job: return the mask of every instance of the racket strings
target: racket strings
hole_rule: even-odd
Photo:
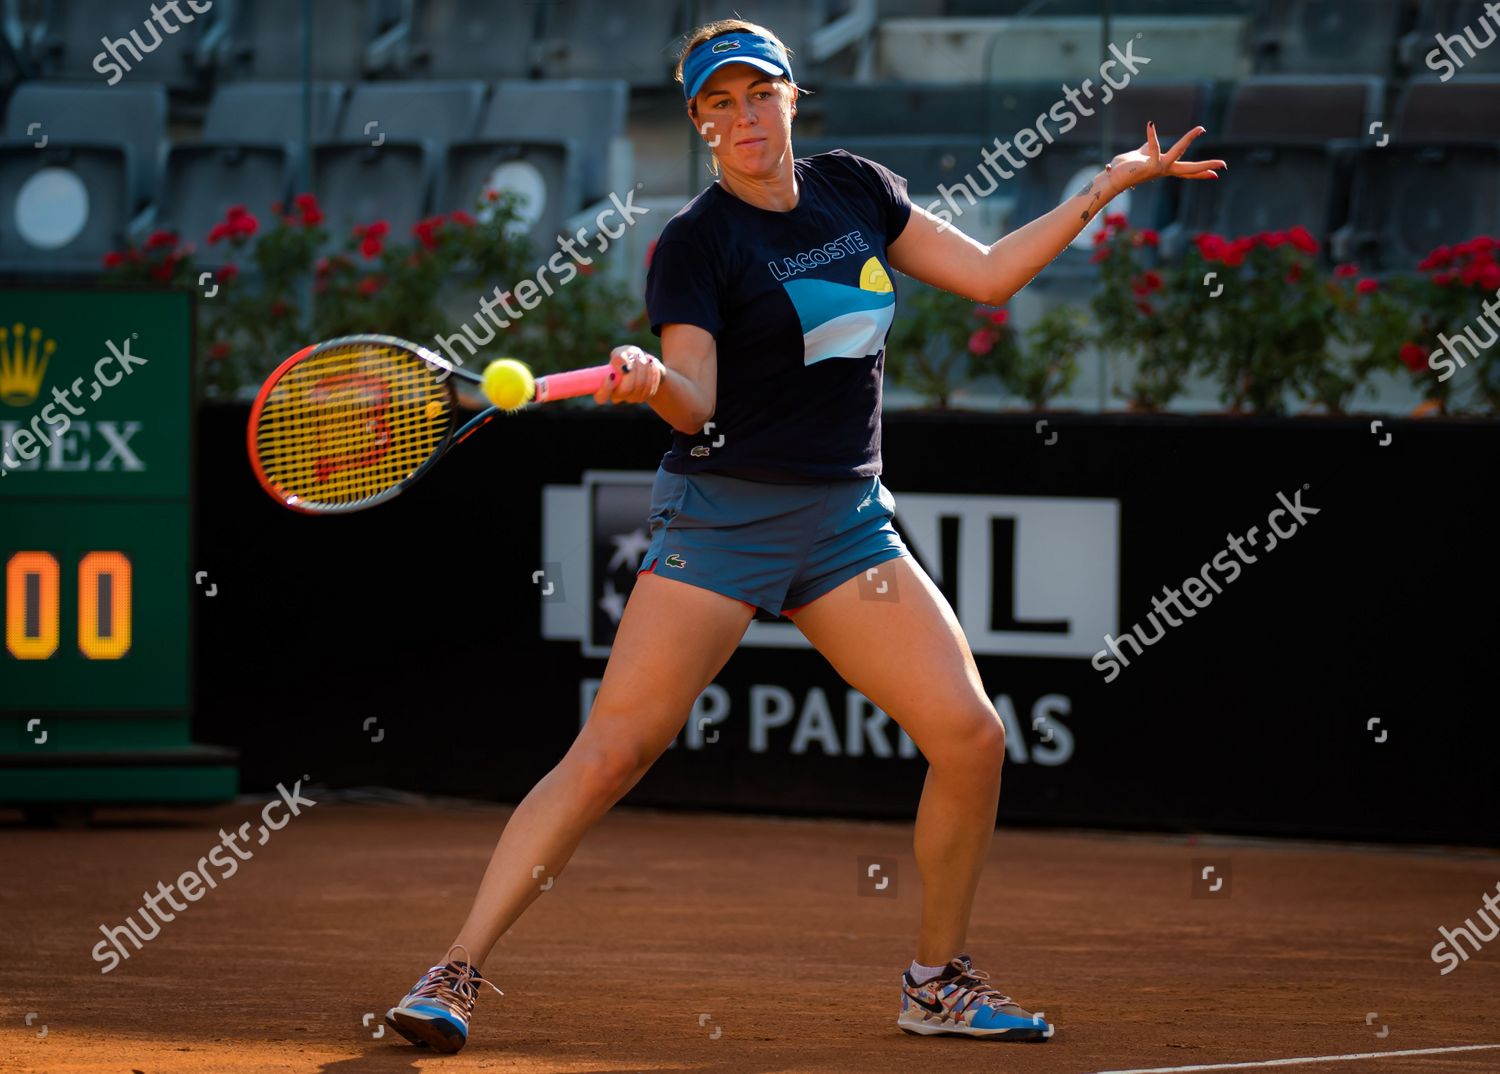
[[[266,396],[256,433],[257,450],[267,480],[285,500],[304,506],[348,507],[386,493],[410,479],[443,445],[452,423],[451,398],[448,387],[437,382],[429,365],[401,347],[363,342],[331,347],[315,352],[286,371]]]

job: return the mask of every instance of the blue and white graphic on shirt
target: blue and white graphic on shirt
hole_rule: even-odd
[[[831,358],[859,358],[875,356],[881,351],[895,312],[895,292],[888,274],[878,258],[872,255],[861,268],[858,287],[823,279],[798,279],[787,281],[783,285],[797,312],[803,330],[805,366]]]

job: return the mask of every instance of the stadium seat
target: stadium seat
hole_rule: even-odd
[[[335,139],[368,143],[380,136],[401,141],[428,140],[440,143],[475,136],[486,94],[485,83],[473,80],[365,83],[354,86],[335,132]]]
[[[540,72],[550,78],[618,78],[638,86],[667,85],[675,62],[674,37],[681,29],[677,3],[625,5],[615,0],[550,0],[541,6]],[[703,22],[713,16],[701,11]]]
[[[1444,84],[1436,76],[1413,79],[1397,107],[1395,129],[1388,146],[1364,146],[1355,171],[1352,226],[1340,241],[1341,256],[1392,270],[1410,269],[1436,246],[1464,241],[1479,234],[1500,234],[1500,119],[1500,77],[1462,75]]]
[[[566,232],[565,221],[584,204],[580,163],[566,140],[531,142],[520,139],[505,141],[488,139],[480,141],[454,143],[448,148],[442,183],[434,209],[443,213],[461,209],[473,212],[488,189],[507,190],[521,194],[526,199],[520,211],[526,232],[537,251],[549,250],[557,236]]]
[[[224,33],[222,14],[211,8],[196,16],[185,4],[176,9],[192,18],[172,34],[150,20],[150,4],[123,4],[115,0],[43,0],[41,15],[32,37],[32,48],[41,73],[50,77],[93,80],[113,86],[138,80],[164,84],[177,91],[197,88],[216,42]],[[167,27],[180,25],[168,16]],[[104,38],[114,47],[106,49]]]
[[[1181,223],[1187,234],[1205,231],[1236,236],[1303,225],[1322,241],[1333,235],[1348,220],[1348,193],[1354,158],[1371,121],[1382,113],[1384,80],[1369,76],[1328,76],[1322,78],[1272,75],[1248,77],[1237,85],[1225,116],[1225,137],[1206,140],[1198,156],[1223,158],[1229,165],[1230,183],[1194,182],[1183,191]],[[1169,239],[1167,251],[1175,253],[1187,236]]]
[[[979,153],[986,147],[973,137],[892,134],[855,137],[796,138],[793,149],[799,158],[838,149],[843,149],[881,164],[906,178],[909,190],[914,197],[933,194],[942,186],[948,186],[961,181],[965,174],[975,170],[983,163]]]
[[[204,140],[258,145],[299,142],[302,132],[302,83],[294,82],[244,82],[227,84],[217,89],[207,107],[203,129]],[[336,135],[347,93],[343,85],[332,82],[314,82],[312,89],[312,115],[311,136],[313,141],[326,141]]]
[[[296,80],[302,77],[303,0],[239,0],[234,5],[221,72],[227,77],[263,80]],[[371,51],[380,32],[389,28],[393,20],[390,0],[317,0],[312,6],[312,78],[320,80],[357,81],[380,66]]]
[[[201,141],[173,144],[167,154],[162,189],[157,208],[157,223],[200,243],[200,251],[211,257],[211,251],[202,244],[207,232],[230,205],[243,204],[262,217],[274,202],[286,201],[301,173],[302,86],[298,83],[232,83],[219,88],[208,105]],[[326,141],[336,133],[346,93],[341,84],[323,82],[312,85],[312,141]]]
[[[216,249],[206,244],[207,233],[231,205],[242,204],[263,221],[267,220],[273,203],[287,201],[296,177],[294,157],[284,145],[193,143],[173,146],[169,153],[156,215],[157,226],[172,230],[198,246],[200,260],[213,261]]]
[[[355,226],[383,220],[389,223],[393,240],[408,241],[414,224],[427,214],[435,169],[433,157],[421,143],[388,143],[381,146],[320,145],[314,147],[313,190],[326,213],[331,247],[341,247]]]
[[[1257,73],[1368,74],[1387,76],[1393,71],[1403,0],[1361,0],[1356,4],[1346,0],[1261,0],[1251,25],[1258,28],[1252,45]]]
[[[121,144],[89,144],[80,142],[37,149],[33,140],[0,142],[0,271],[34,273],[56,272],[73,273],[99,271],[104,253],[123,247],[137,197],[132,147]]]
[[[440,184],[448,144],[474,138],[486,92],[484,84],[474,80],[367,83],[354,86],[333,139],[314,148],[314,190],[328,213],[333,242],[341,243],[349,228],[379,219],[388,219],[395,235],[405,237],[413,224],[427,212],[435,185]]]
[[[559,137],[570,140],[581,167],[582,197],[591,201],[605,197],[610,191],[609,165],[615,140],[625,138],[629,89],[625,81],[572,79],[536,81],[502,81],[496,83],[478,133],[482,139],[543,141]]]
[[[159,160],[166,132],[167,96],[163,86],[141,83],[108,87],[101,83],[85,85],[31,81],[18,86],[7,103],[5,138],[32,144],[43,138],[53,148],[118,145],[127,147],[129,211],[133,212],[156,194]]]
[[[522,8],[519,15],[514,5],[495,4],[486,0],[416,0],[413,58],[414,67],[426,77],[492,79],[496,77],[522,77],[531,72],[537,8]],[[483,42],[483,48],[476,48],[476,42]]]

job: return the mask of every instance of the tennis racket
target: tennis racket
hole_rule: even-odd
[[[415,343],[384,335],[354,335],[318,343],[297,352],[271,374],[253,403],[248,428],[249,454],[256,477],[270,497],[291,510],[313,514],[350,513],[391,500],[424,475],[447,452],[505,411],[492,405],[460,427],[453,376],[478,384],[484,378]],[[593,394],[609,375],[610,366],[602,365],[535,378],[534,401],[543,402]]]

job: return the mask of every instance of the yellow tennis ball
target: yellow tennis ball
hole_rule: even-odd
[[[518,410],[534,396],[535,386],[533,375],[526,365],[515,359],[503,358],[491,363],[484,371],[481,387],[484,395],[492,404],[504,410]]]

